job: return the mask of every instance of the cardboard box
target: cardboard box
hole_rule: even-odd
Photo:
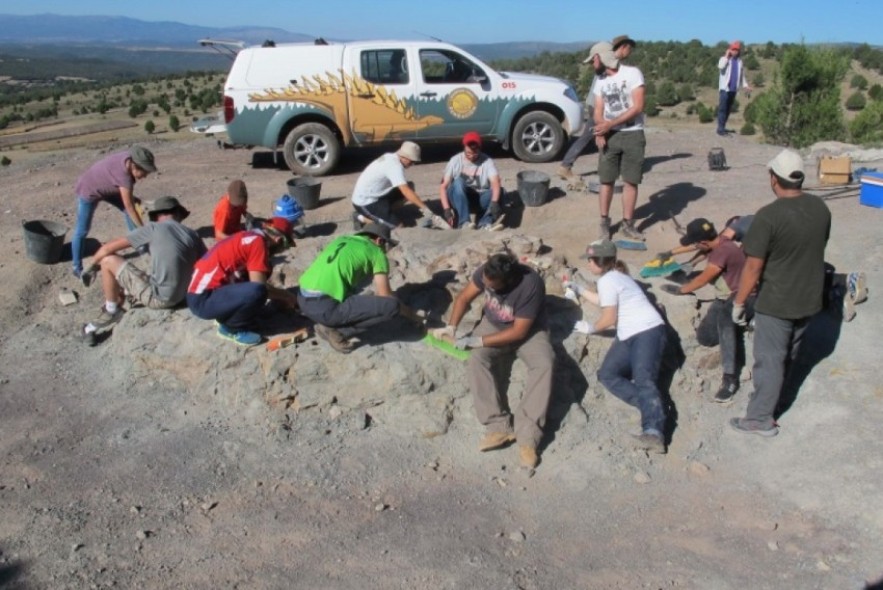
[[[851,160],[849,156],[844,156],[832,157],[826,156],[820,158],[818,164],[818,175],[820,183],[824,185],[837,185],[848,184],[850,180],[851,170]]]
[[[866,172],[861,177],[860,204],[867,206],[878,208],[883,208],[883,173],[875,172]]]

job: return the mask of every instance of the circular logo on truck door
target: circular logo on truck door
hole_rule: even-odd
[[[459,119],[464,119],[473,115],[478,106],[478,98],[471,90],[464,88],[460,88],[454,90],[449,96],[447,100],[447,106],[450,113],[455,117]]]

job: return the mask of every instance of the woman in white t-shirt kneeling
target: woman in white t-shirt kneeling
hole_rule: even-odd
[[[597,282],[597,294],[574,282],[564,282],[565,296],[577,302],[583,299],[601,307],[601,315],[594,324],[586,321],[577,322],[573,331],[590,334],[616,327],[616,336],[598,371],[598,379],[615,396],[641,411],[642,433],[635,436],[638,448],[665,454],[664,432],[666,417],[657,382],[666,336],[664,320],[637,283],[628,275],[624,265],[616,259],[616,245],[608,240],[598,240],[588,246],[584,258],[588,258],[588,268],[591,273],[600,277]]]

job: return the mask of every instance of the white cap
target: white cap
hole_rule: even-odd
[[[396,153],[399,156],[404,157],[414,162],[421,162],[421,150],[419,145],[410,141],[405,141]]]
[[[601,41],[592,46],[588,56],[583,62],[585,65],[591,62],[596,54],[600,54],[604,51],[612,51],[612,46],[609,42],[605,41]]]
[[[805,176],[803,159],[800,155],[792,150],[786,149],[781,152],[772,160],[768,164],[768,169],[782,179],[797,181],[803,180]]]

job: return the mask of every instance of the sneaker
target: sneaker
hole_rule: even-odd
[[[732,428],[738,432],[749,434],[756,434],[765,437],[772,437],[778,435],[778,427],[775,425],[767,429],[763,429],[747,421],[743,418],[734,417],[730,419],[729,423]]]
[[[521,466],[530,469],[535,468],[539,462],[539,458],[535,448],[527,445],[519,445],[518,450],[520,462]]]
[[[350,353],[353,349],[352,343],[346,338],[336,329],[319,324],[316,324],[314,328],[316,334],[330,344],[335,350],[344,354]]]
[[[217,333],[219,337],[232,341],[239,345],[248,347],[256,345],[262,341],[262,337],[258,333],[246,330],[236,330],[223,324],[219,323]]]
[[[120,307],[113,313],[108,312],[104,306],[102,306],[99,317],[91,321],[89,325],[93,326],[95,332],[105,330],[118,322],[123,317],[124,310]]]
[[[464,230],[471,230],[476,228],[474,227],[476,227],[474,223],[470,221],[468,221],[461,225],[460,225],[459,229]]]
[[[97,332],[89,324],[85,324],[81,327],[80,334],[81,338],[85,344],[91,347],[96,346],[97,342]]]
[[[501,215],[497,220],[490,224],[484,227],[485,230],[494,232],[497,231],[501,231],[505,228],[505,224],[504,219],[505,215]]]
[[[865,301],[868,297],[868,293],[866,283],[866,275],[862,272],[852,272],[847,275],[847,279],[846,283],[849,296],[855,304],[859,304]]]
[[[609,217],[603,217],[602,215],[600,223],[600,239],[609,240],[611,236],[611,230],[610,221]]]
[[[842,322],[850,322],[855,318],[856,314],[855,307],[854,308],[855,303],[851,296],[847,294],[843,297],[842,304]]]
[[[639,435],[633,435],[635,442],[635,449],[642,450],[658,454],[666,454],[666,449],[665,444],[661,436],[657,434],[649,432],[645,432]]]
[[[627,220],[623,219],[620,230],[621,234],[626,238],[630,240],[640,241],[644,241],[645,239],[644,235],[634,227],[634,220]]]
[[[732,402],[733,398],[739,387],[739,380],[734,376],[724,374],[721,385],[713,399],[715,402],[725,404]]]
[[[717,130],[717,135],[720,136],[724,137],[728,136],[728,134],[726,130]]]
[[[557,175],[563,179],[568,180],[576,179],[576,175],[572,171],[570,167],[560,166],[557,171]]]
[[[510,432],[490,432],[483,437],[479,445],[479,450],[482,452],[498,449],[514,442],[516,438],[514,434]]]

